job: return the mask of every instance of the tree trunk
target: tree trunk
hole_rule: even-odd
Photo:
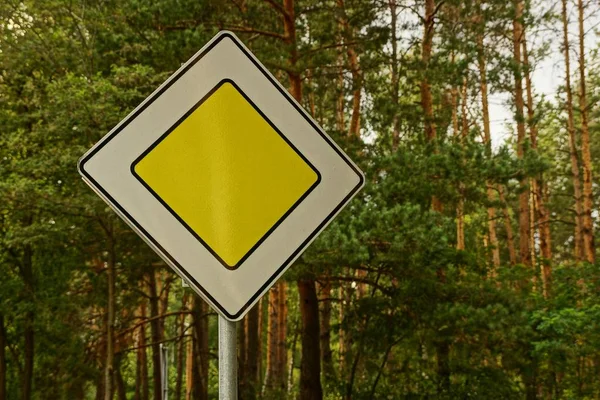
[[[0,400],[7,400],[7,366],[6,351],[7,341],[6,332],[3,314],[0,313]]]
[[[113,385],[114,381],[115,353],[115,340],[114,336],[115,324],[115,300],[116,262],[115,244],[111,232],[107,233],[112,236],[109,239],[109,243],[107,269],[107,283],[108,289],[106,331],[106,361],[104,373],[104,400],[112,400],[114,391]]]
[[[432,52],[434,29],[435,0],[425,0],[425,9],[424,30],[422,46],[422,53],[423,75],[420,86],[421,98],[421,104],[424,114],[425,134],[427,141],[433,141],[436,137],[436,126],[434,122],[433,107],[433,101],[428,76],[428,68]]]
[[[342,379],[346,376],[346,364],[348,348],[348,334],[345,330],[343,325],[345,317],[346,304],[348,304],[350,300],[349,290],[347,286],[342,282],[339,288],[339,295],[340,299],[339,306],[339,329],[338,333],[339,353],[339,374]]]
[[[457,215],[457,244],[456,246],[457,250],[465,250],[465,227],[464,204],[464,182],[459,182],[459,198],[456,211]],[[460,133],[456,129],[456,134],[460,135],[459,137],[459,141],[464,148],[464,141],[468,134],[467,104],[467,81],[465,77],[463,81],[463,86],[461,92],[461,120],[462,124]]]
[[[246,318],[247,320],[247,348],[246,359],[247,371],[246,376],[247,384],[247,388],[246,392],[249,399],[255,399],[258,397],[259,381],[259,367],[261,354],[260,350],[261,346],[259,332],[259,315],[261,308],[261,302],[259,302],[250,310]]]
[[[577,148],[577,142],[574,121],[573,103],[571,83],[570,57],[569,48],[568,30],[567,7],[567,0],[562,0],[562,12],[561,14],[563,26],[563,39],[565,63],[565,79],[566,105],[568,118],[567,121],[567,129],[569,136],[569,147],[573,187],[575,203],[575,256],[577,261],[583,261],[585,257],[583,242],[583,198],[581,190],[581,182],[579,160]]]
[[[146,338],[146,327],[144,323],[138,328],[136,344],[137,349],[136,378],[136,383],[135,400],[148,400],[149,398],[148,372]],[[145,300],[139,305],[139,312],[140,320],[142,321],[146,320],[146,305]]]
[[[161,399],[162,395],[160,351],[160,342],[162,338],[161,325],[158,317],[159,315],[159,297],[156,277],[157,271],[153,270],[148,274],[149,280],[149,289],[150,315],[151,341],[153,372],[153,391],[155,400]]]
[[[541,261],[542,283],[543,294],[546,298],[550,292],[551,274],[551,267],[550,262],[552,258],[551,242],[551,238],[549,222],[550,218],[549,212],[545,204],[545,198],[543,194],[543,181],[541,176],[536,179],[532,179],[532,191],[534,198],[534,210],[537,210],[538,218],[538,224],[540,243]],[[525,77],[527,98],[528,120],[532,149],[537,150],[537,127],[535,121],[535,115],[533,101],[532,86],[526,37],[523,35],[523,63],[525,70]],[[533,252],[535,247],[531,246]]]
[[[121,372],[121,368],[122,354],[117,354],[115,358],[115,369],[114,374],[116,387],[117,397],[118,400],[127,400],[126,393],[126,385],[123,376]]]
[[[176,366],[176,381],[174,397],[175,400],[179,400],[181,399],[183,383],[184,363],[185,355],[185,339],[187,314],[181,314],[178,318],[178,327],[179,339],[177,343]],[[188,304],[189,298],[189,293],[185,292],[183,295],[181,311],[185,311],[189,310]]]
[[[357,54],[352,43],[354,42],[354,34],[353,29],[350,25],[346,13],[344,0],[337,0],[337,5],[340,17],[339,21],[339,25],[342,30],[342,35],[346,50],[350,70],[352,78],[352,110],[348,135],[350,137],[359,137],[360,133],[360,109],[362,90],[362,73],[361,73]]]
[[[513,51],[515,94],[516,124],[517,122],[517,154],[519,159],[524,158],[525,144],[526,140],[524,118],[524,106],[522,80],[522,63],[521,50],[523,34],[522,17],[523,19],[523,4],[522,0],[515,0],[515,15],[513,21]],[[520,262],[527,266],[531,266],[532,262],[530,248],[530,232],[529,201],[528,178],[523,178],[520,183],[521,191],[519,195],[519,252]]]
[[[425,13],[423,21],[423,30],[422,53],[421,57],[423,73],[420,85],[421,103],[424,115],[425,137],[427,142],[435,145],[437,136],[433,110],[433,99],[429,82],[429,68],[433,47],[433,40],[435,29],[435,21],[436,7],[435,0],[425,0]],[[442,351],[442,349],[449,349],[449,344],[446,342],[442,342],[437,345],[438,351],[438,373],[441,382],[449,381],[449,370],[441,367],[449,364],[449,351]],[[436,196],[432,196],[431,205],[433,210],[439,212],[443,212],[443,204]],[[438,279],[442,284],[446,282],[446,272],[442,266],[437,267],[437,275]]]
[[[35,314],[33,310],[25,311],[24,326],[24,363],[22,385],[22,391],[21,395],[23,400],[30,400],[32,393],[34,366],[35,334],[34,322]],[[33,252],[30,245],[25,245],[22,266],[22,276],[25,288],[26,296],[33,305],[34,291],[33,258]]]
[[[300,400],[322,400],[323,396],[320,378],[320,349],[319,326],[319,314],[318,303],[315,284],[314,280],[299,280],[298,287],[300,299],[300,307],[302,322],[302,333],[301,337],[302,349],[300,389]]]
[[[508,209],[508,204],[505,197],[503,188],[500,184],[498,187],[499,197],[503,205],[503,215],[505,228],[507,239],[507,244],[509,255],[509,260],[511,265],[515,265],[517,263],[516,250],[515,251],[514,236],[510,215]]]
[[[319,301],[321,308],[320,323],[321,321],[320,332],[321,357],[322,369],[326,379],[332,379],[335,374],[332,355],[331,344],[331,283],[329,280],[325,280],[325,282],[320,285],[320,297]]]
[[[394,109],[393,110],[392,133],[392,150],[396,150],[398,148],[400,140],[399,123],[398,109],[399,101],[399,86],[398,59],[397,16],[397,7],[396,0],[389,0],[389,5],[391,17],[391,45],[392,49],[391,62],[391,97]]]
[[[105,396],[105,384],[104,369],[101,374],[98,377],[96,381],[96,393],[95,400],[103,400]]]
[[[274,387],[278,381],[280,376],[278,369],[278,347],[277,342],[279,335],[279,319],[277,314],[280,309],[279,304],[280,298],[279,294],[280,286],[276,284],[270,289],[268,297],[268,315],[267,338],[267,359],[266,372],[264,386],[270,389]]]
[[[484,139],[488,156],[491,157],[492,153],[491,133],[490,122],[488,96],[486,59],[485,55],[483,39],[484,39],[483,32],[477,35],[478,66],[480,78],[480,85]],[[488,229],[489,245],[491,249],[492,257],[492,267],[491,276],[495,276],[497,269],[500,265],[500,252],[496,230],[496,209],[492,206],[488,206],[487,211]],[[490,203],[494,201],[495,197],[492,182],[487,182],[487,198]],[[480,20],[483,25],[480,29],[485,31],[485,21],[482,16]]]
[[[345,102],[344,79],[344,60],[343,53],[340,51],[338,55],[337,63],[339,67],[338,84],[338,90],[336,102],[336,118],[337,128],[339,132],[345,132],[346,128],[345,115]]]
[[[187,341],[186,348],[186,358],[185,371],[186,381],[185,396],[185,400],[192,400],[193,392],[194,373],[193,369],[194,361],[194,339],[192,339]]]
[[[209,360],[208,337],[208,305],[200,298],[195,296],[193,308],[194,338],[194,356],[193,371],[194,381],[192,385],[195,400],[208,400],[208,376]]]
[[[583,175],[583,241],[585,258],[588,263],[595,263],[595,251],[592,212],[593,204],[592,169],[592,165],[590,145],[590,137],[588,123],[587,97],[586,88],[585,63],[584,25],[583,4],[583,0],[578,0],[579,32],[579,103],[581,115],[581,147],[582,153]]]
[[[286,375],[287,369],[287,322],[288,316],[287,293],[287,283],[282,280],[276,284],[280,286],[279,291],[279,303],[278,301],[279,309],[277,314],[278,320],[278,327],[279,329],[277,337],[277,361],[278,365],[277,368],[279,375],[277,382],[278,389],[284,392],[287,385],[287,379]]]
[[[425,17],[423,21],[423,27],[424,31],[423,35],[421,61],[422,63],[423,73],[420,85],[421,103],[424,115],[425,136],[428,143],[432,143],[436,140],[437,134],[433,111],[433,99],[428,78],[429,74],[429,65],[432,53],[436,7],[435,0],[425,0]],[[442,212],[443,208],[442,204],[436,196],[432,196],[432,207],[434,211]]]

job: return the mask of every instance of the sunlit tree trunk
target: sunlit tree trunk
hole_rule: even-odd
[[[573,189],[575,204],[575,256],[577,261],[583,261],[585,258],[583,242],[583,198],[581,190],[581,184],[580,169],[576,135],[574,120],[573,101],[571,82],[570,55],[570,51],[568,33],[567,0],[562,0],[562,10],[561,15],[563,27],[563,40],[565,64],[565,83],[567,118],[567,126],[571,169]]]
[[[484,141],[489,158],[492,154],[491,132],[490,122],[488,96],[487,73],[486,58],[484,48],[484,39],[485,23],[482,16],[480,31],[477,35],[477,45],[478,65],[480,80],[480,89],[481,97]],[[487,210],[488,230],[489,244],[492,254],[492,268],[491,275],[496,276],[496,271],[500,264],[500,250],[498,244],[496,229],[496,209],[492,206],[488,206]],[[495,200],[494,188],[492,182],[487,182],[487,198],[490,203]]]
[[[107,310],[107,317],[106,328],[107,326],[106,347],[105,382],[104,384],[105,392],[104,400],[110,400],[113,398],[114,366],[114,343],[115,305],[115,278],[116,257],[113,238],[109,238],[109,242],[110,246],[109,251],[109,258],[107,264],[107,281],[108,287]]]
[[[184,292],[181,307],[182,314],[178,316],[177,327],[177,332],[179,336],[176,346],[176,381],[174,397],[175,400],[180,400],[182,395],[183,380],[185,359],[185,340],[186,328],[187,314],[182,313],[189,310],[188,304],[189,298],[189,292]]]
[[[525,131],[523,90],[522,83],[522,59],[521,52],[523,33],[522,18],[523,20],[523,4],[522,0],[516,0],[514,4],[515,6],[515,15],[513,21],[513,60],[515,92],[515,101],[517,132],[517,154],[520,159],[524,158],[526,136]],[[531,267],[532,263],[530,248],[530,238],[529,197],[528,182],[527,178],[523,178],[520,183],[521,189],[519,196],[519,253],[520,263]]]
[[[162,387],[160,365],[160,342],[162,338],[161,325],[158,317],[159,315],[159,295],[156,276],[158,272],[154,268],[147,274],[149,281],[150,324],[153,374],[153,391],[155,399],[159,399],[162,394]]]
[[[465,206],[464,189],[464,183],[459,181],[459,198],[457,208],[457,250],[465,250],[465,219],[464,210]],[[459,136],[459,141],[464,148],[464,142],[468,134],[467,102],[467,79],[464,77],[461,93],[461,128],[460,132],[456,131]]]
[[[278,369],[279,364],[278,361],[278,347],[277,343],[279,336],[279,322],[278,313],[280,309],[279,304],[280,298],[279,294],[280,286],[276,284],[270,289],[268,297],[268,311],[267,334],[267,354],[265,378],[264,386],[267,388],[272,388],[278,380],[280,376]]]
[[[188,340],[186,346],[185,374],[186,378],[185,393],[185,400],[192,400],[193,392],[194,373],[193,369],[194,361],[194,338]]]
[[[277,337],[277,359],[279,375],[277,382],[277,385],[280,390],[284,391],[287,385],[287,339],[288,306],[287,303],[287,283],[282,280],[277,284],[280,286],[279,293],[278,325],[279,329]]]
[[[391,31],[391,45],[392,49],[391,62],[391,98],[394,108],[393,112],[392,131],[392,149],[396,150],[398,147],[400,139],[398,110],[399,102],[399,83],[398,60],[398,49],[397,26],[397,17],[398,17],[396,0],[389,0],[389,6],[391,17],[391,23],[390,27]]]
[[[135,400],[149,400],[149,387],[148,383],[149,379],[148,374],[146,335],[146,325],[141,323],[136,333],[136,360],[137,358],[136,367],[136,383]],[[146,320],[146,303],[144,299],[139,307],[139,316],[141,321]]]
[[[546,206],[543,191],[543,181],[541,177],[531,179],[534,204],[532,209],[537,211],[541,258],[542,286],[544,296],[547,297],[550,291],[551,279],[551,261],[552,257],[550,227],[549,224],[549,212]],[[532,85],[530,71],[529,57],[526,38],[523,36],[522,44],[523,48],[523,63],[525,71],[525,76],[527,99],[527,117],[530,135],[532,149],[537,150],[538,147],[537,140],[538,133],[535,118],[535,113],[533,99]],[[532,253],[535,247],[531,245]],[[532,229],[532,239],[534,237]]]
[[[509,254],[509,261],[511,265],[515,265],[517,262],[517,258],[515,245],[514,240],[514,231],[513,233],[511,218],[509,213],[508,204],[506,200],[504,192],[504,188],[500,185],[498,185],[499,198],[503,206],[502,210],[506,235],[507,237],[507,246]]]
[[[435,15],[437,11],[435,0],[425,0],[425,14],[423,20],[423,34],[421,60],[423,72],[420,84],[421,104],[424,115],[424,131],[427,142],[434,145],[437,138],[436,124],[435,124],[433,108],[433,98],[429,81],[429,70],[433,47],[433,40],[435,29]],[[450,367],[449,358],[450,344],[447,340],[441,339],[435,343],[437,358],[437,369],[439,380],[439,392],[448,394],[450,386]],[[439,212],[443,212],[443,204],[436,196],[432,196],[432,210]],[[438,279],[443,285],[446,281],[446,270],[440,265],[436,271]]]
[[[192,384],[193,400],[208,400],[208,377],[209,359],[208,336],[208,306],[200,297],[195,296],[192,310],[194,329],[194,355],[192,369],[192,373],[194,381]]]
[[[581,144],[583,172],[583,240],[585,259],[591,263],[595,263],[595,251],[592,212],[593,205],[592,166],[588,120],[587,98],[585,68],[585,50],[584,13],[583,0],[578,0],[579,44],[579,104],[581,115]]]
[[[353,28],[350,26],[346,12],[345,4],[344,0],[337,0],[337,5],[340,17],[339,24],[342,30],[342,38],[345,43],[345,47],[348,59],[348,63],[352,78],[352,111],[350,119],[350,124],[348,134],[351,137],[358,137],[360,134],[360,114],[362,90],[362,73],[360,69],[358,57],[354,43],[354,35]]]
[[[434,0],[425,0],[425,16],[423,20],[423,35],[421,60],[423,68],[423,72],[420,85],[421,105],[424,115],[425,136],[427,141],[431,142],[435,141],[437,136],[433,110],[433,99],[428,75],[430,74],[428,70],[432,54],[436,6]],[[442,211],[443,207],[442,204],[436,196],[432,196],[432,208],[436,211]]]

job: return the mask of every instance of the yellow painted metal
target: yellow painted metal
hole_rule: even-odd
[[[231,83],[225,82],[134,166],[135,173],[166,203],[177,216],[230,267],[235,267],[244,256],[250,251],[318,179],[317,174],[256,110]]]

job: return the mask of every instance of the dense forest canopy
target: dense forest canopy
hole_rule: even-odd
[[[235,32],[288,90],[359,165],[368,179],[364,189],[239,325],[238,351],[240,399],[600,399],[600,262],[596,260],[600,158],[600,72],[595,22],[599,4],[588,0],[153,0],[3,0],[0,4],[0,399],[161,399],[161,348],[167,349],[169,399],[217,399],[217,316],[79,179],[76,160],[222,28]],[[559,60],[552,95],[540,95],[538,66],[550,59]],[[497,99],[505,99],[507,139],[499,142]]]

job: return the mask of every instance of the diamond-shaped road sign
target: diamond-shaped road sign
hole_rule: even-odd
[[[87,152],[79,162],[79,170],[85,181],[175,270],[207,301],[228,320],[240,320],[360,189],[365,184],[362,172],[287,92],[234,34],[222,31],[177,71],[129,115]]]

